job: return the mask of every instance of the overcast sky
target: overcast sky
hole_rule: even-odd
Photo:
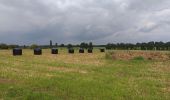
[[[127,42],[131,43],[147,41],[170,41],[170,0],[0,0],[0,43],[19,44],[30,44],[34,43],[39,44],[48,44],[50,39],[54,42],[61,43],[72,43],[74,44],[82,42],[92,42],[96,44],[104,44],[110,42]]]

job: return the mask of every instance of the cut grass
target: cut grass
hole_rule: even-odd
[[[105,53],[101,53],[98,49],[92,54],[84,53],[86,54],[81,54],[77,53],[73,54],[67,54],[67,51],[64,49],[58,51],[61,51],[59,55],[51,55],[49,50],[43,50],[43,56],[34,56],[32,50],[24,50],[22,56],[17,56],[15,57],[11,55],[11,51],[7,50],[0,51],[0,99],[9,100],[9,99],[16,100],[55,100],[53,99],[60,100],[94,100],[92,99],[103,100],[121,99],[134,100],[142,99],[149,100],[170,100],[170,65],[169,61],[157,61],[141,60],[141,58],[135,58],[135,60],[117,60],[105,59]],[[115,53],[120,51],[114,51]]]

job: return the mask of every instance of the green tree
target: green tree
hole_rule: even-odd
[[[87,49],[88,47],[88,43],[83,42],[80,44],[80,48],[84,48]]]
[[[73,47],[72,44],[68,44],[67,46],[69,49]]]
[[[52,48],[52,44],[53,46],[52,41],[52,40],[50,40],[50,48]]]
[[[92,49],[93,49],[93,43],[91,41],[89,44],[89,48]]]
[[[8,45],[8,47],[11,49],[20,47],[17,45]]]
[[[55,47],[58,47],[58,43],[55,43]]]
[[[60,47],[65,47],[65,45],[63,44],[61,44]]]
[[[7,44],[2,43],[1,45],[0,43],[0,49],[8,49],[9,48]]]
[[[33,44],[29,47],[32,49],[38,48],[38,45],[37,44]]]

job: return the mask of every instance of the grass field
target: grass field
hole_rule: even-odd
[[[79,54],[77,50],[75,54],[68,54],[65,49],[60,50],[58,55],[51,55],[49,50],[43,50],[43,55],[39,56],[34,56],[32,50],[24,50],[22,56],[12,56],[11,50],[0,50],[0,100],[64,100],[170,100],[170,61],[168,60],[159,61],[157,60],[135,59],[131,60],[120,60],[106,59],[106,53],[101,53],[97,50],[92,54],[84,53],[86,54]],[[119,52],[118,50],[114,52]]]

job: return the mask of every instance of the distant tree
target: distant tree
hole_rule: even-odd
[[[2,43],[1,45],[0,43],[0,49],[8,49],[9,48],[7,44]]]
[[[165,42],[165,46],[166,50],[170,50],[170,42],[167,42],[166,44]]]
[[[88,47],[88,43],[83,42],[80,44],[80,48],[84,48],[87,49]]]
[[[147,43],[141,43],[141,50],[147,50]]]
[[[72,44],[68,44],[67,47],[69,49],[73,47]]]
[[[24,49],[28,47],[26,46],[25,44],[23,47]]]
[[[78,44],[74,45],[77,47],[80,47],[80,45]]]
[[[155,42],[153,41],[149,42],[146,44],[147,49],[150,50],[154,50],[155,44]]]
[[[60,47],[65,47],[65,45],[63,44],[61,44]]]
[[[83,41],[80,45],[80,48],[85,48],[85,43]]]
[[[126,49],[129,50],[133,50],[135,47],[135,45],[130,43],[127,43],[126,45]]]
[[[161,41],[159,43],[160,50],[165,50],[165,43]]]
[[[155,46],[156,50],[160,50],[160,43],[159,42],[155,42]]]
[[[55,43],[55,47],[58,47],[58,43]]]
[[[116,44],[118,45],[118,49],[123,50],[127,50],[128,49],[126,44],[124,43],[118,43],[120,44]]]
[[[17,45],[8,45],[8,47],[11,49],[20,47]]]
[[[52,40],[50,40],[50,47],[52,47]]]
[[[33,49],[38,48],[38,45],[36,44],[32,44],[30,47],[30,49]]]
[[[93,43],[91,41],[89,44],[89,48],[92,49],[93,49]]]
[[[136,45],[135,46],[137,50],[141,50],[141,43],[136,43]]]
[[[113,44],[109,43],[106,45],[106,49],[112,49],[112,45]]]

